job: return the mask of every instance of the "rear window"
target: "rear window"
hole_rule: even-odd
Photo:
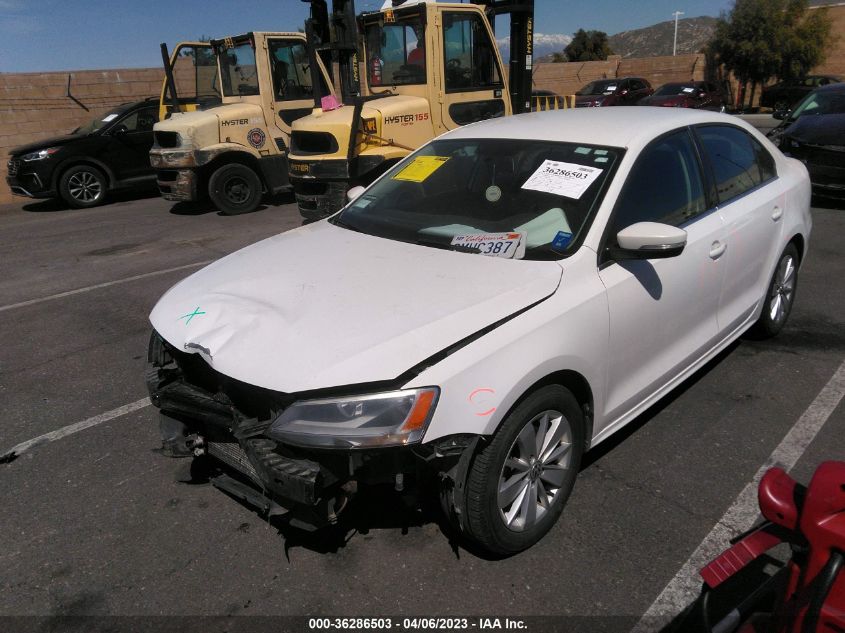
[[[762,146],[743,130],[730,126],[700,126],[697,131],[716,182],[719,201],[723,203],[743,194],[774,176],[774,160]]]

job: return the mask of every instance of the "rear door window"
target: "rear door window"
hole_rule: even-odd
[[[745,193],[772,177],[773,165],[768,165],[766,169],[761,169],[760,161],[766,157],[757,153],[761,150],[765,151],[749,134],[738,128],[725,125],[707,125],[699,127],[696,131],[714,176],[719,202],[724,203]]]

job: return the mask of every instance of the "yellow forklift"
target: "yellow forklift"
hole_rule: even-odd
[[[168,57],[163,47],[167,88],[163,92],[165,116],[154,127],[154,144],[149,155],[162,197],[175,201],[194,201],[207,197],[224,215],[250,212],[260,204],[263,195],[289,190],[287,159],[292,122],[311,112],[316,95],[334,95],[331,78],[321,60],[309,55],[305,34],[286,32],[251,32],[241,35],[202,43],[206,48],[195,49],[195,59],[213,60],[215,81],[206,87],[210,90],[219,88],[219,104],[200,97],[200,93],[184,96],[179,94],[178,55]],[[208,71],[203,70],[202,79],[208,79]]]
[[[347,23],[352,3],[335,1],[333,14],[326,20],[326,0],[311,0],[311,17],[306,24],[312,58],[334,61],[340,68],[340,100],[314,90],[314,112],[294,122],[288,159],[289,174],[301,215],[308,220],[323,218],[343,207],[349,188],[370,183],[390,167],[434,137],[464,124],[531,110],[532,41],[534,0],[477,0],[473,3],[444,3],[419,0],[388,0],[380,11],[362,13],[357,19],[357,32],[335,27]],[[510,15],[510,56],[507,76],[495,40],[495,16],[504,14]],[[360,81],[357,51],[358,36],[363,42],[364,81]]]
[[[210,42],[196,41],[178,42],[171,55],[165,43],[160,44],[165,73],[159,100],[159,121],[169,118],[173,112],[186,112],[207,109],[221,104],[221,96],[216,58],[213,53]]]

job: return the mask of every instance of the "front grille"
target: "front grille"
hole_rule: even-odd
[[[154,131],[156,144],[160,147],[167,148],[174,148],[179,146],[179,136],[177,132],[165,131]]]
[[[8,176],[15,176],[18,172],[22,162],[18,159],[10,159],[7,164],[8,172]]]
[[[261,481],[254,467],[250,462],[246,454],[237,442],[224,442],[208,441],[208,454],[247,476],[260,486]]]
[[[332,134],[325,132],[316,132],[294,131],[291,137],[291,153],[305,155],[316,154],[332,154],[338,151],[338,142]]]

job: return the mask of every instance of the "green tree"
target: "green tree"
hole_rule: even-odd
[[[721,64],[735,75],[740,84],[739,106],[753,103],[756,88],[774,77],[785,79],[801,76],[823,60],[831,35],[831,21],[825,12],[816,10],[808,12],[808,0],[735,0],[734,6],[728,15],[722,15],[717,23],[714,35],[708,45],[708,57]],[[750,97],[747,90],[750,83],[751,88]]]
[[[552,53],[552,62],[555,63],[560,63],[568,61],[566,55],[562,52],[556,52]]]
[[[563,51],[568,61],[589,61],[606,60],[609,55],[614,54],[609,46],[607,33],[600,31],[579,29],[573,36],[572,40]]]

